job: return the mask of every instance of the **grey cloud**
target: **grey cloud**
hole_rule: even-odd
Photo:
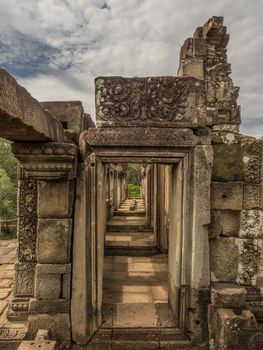
[[[228,56],[232,66],[232,76],[236,85],[241,86],[239,102],[242,106],[243,130],[254,135],[263,134],[261,123],[263,94],[261,64],[263,53],[263,36],[260,30],[263,18],[263,0],[246,1],[218,0],[73,0],[25,0],[21,2],[10,0],[0,3],[0,22],[9,36],[1,38],[0,63],[18,77],[34,96],[44,99],[64,98],[82,98],[86,109],[94,113],[94,78],[99,75],[122,75],[127,76],[160,75],[176,75],[180,47],[185,39],[193,34],[196,27],[202,24],[213,15],[223,15],[230,34]],[[57,87],[56,92],[50,87]],[[22,42],[26,43],[23,48]]]

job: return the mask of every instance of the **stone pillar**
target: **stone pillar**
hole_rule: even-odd
[[[185,330],[191,335],[192,343],[201,345],[206,342],[208,338],[207,325],[207,309],[209,301],[210,274],[209,263],[209,249],[208,228],[211,220],[210,211],[210,190],[213,155],[213,150],[211,145],[201,145],[195,147],[190,154],[188,160],[185,156],[184,163],[185,169],[183,191],[184,191],[183,216],[182,230],[184,231],[182,244],[183,248],[182,254],[183,264],[181,275],[181,281],[182,287],[180,293],[181,309],[186,311],[186,320],[179,320],[186,325]],[[190,205],[187,205],[187,200]]]
[[[29,316],[29,331],[33,338],[38,328],[49,329],[52,335],[58,340],[65,343],[70,343],[70,322],[69,318],[70,310],[71,284],[71,250],[73,205],[75,186],[74,181],[76,169],[77,149],[72,143],[13,143],[12,151],[20,162],[19,169],[18,214],[18,261],[15,266],[14,289],[14,297],[9,309],[9,319]]]

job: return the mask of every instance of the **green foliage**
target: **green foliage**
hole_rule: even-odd
[[[5,220],[10,219],[16,219],[16,210],[17,188],[17,163],[14,157],[11,152],[10,144],[7,140],[0,139],[0,217]]]
[[[136,198],[140,197],[140,186],[131,184],[129,182],[128,187],[128,197],[131,198]]]
[[[11,180],[14,184],[16,187],[17,181],[17,162],[11,151],[11,149],[10,142],[0,138],[0,168],[4,169],[7,175]]]
[[[127,180],[128,184],[132,184],[135,185],[140,186],[141,176],[140,170],[140,166],[131,164],[128,165]]]

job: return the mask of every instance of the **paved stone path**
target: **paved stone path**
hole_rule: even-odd
[[[16,260],[16,255],[17,239],[11,240],[0,240],[0,326],[3,326],[6,322],[6,315],[5,315],[7,308],[8,302],[12,297],[13,273],[14,275],[14,264]]]
[[[139,248],[155,246],[154,235],[151,229],[146,226],[146,216],[136,215],[133,210],[128,210],[132,204],[132,200],[128,199],[124,203],[119,211],[126,214],[118,216],[118,213],[107,222],[106,247],[111,249],[111,255],[104,258],[104,277],[103,306],[104,328],[135,328],[142,327],[151,328],[174,327],[176,326],[168,305],[168,283],[167,254],[156,254],[156,250],[151,256],[136,256],[134,248]],[[135,210],[144,212],[144,205],[143,200],[136,200]],[[117,255],[121,251],[116,248],[123,248],[122,255]],[[127,255],[123,255],[124,250]]]

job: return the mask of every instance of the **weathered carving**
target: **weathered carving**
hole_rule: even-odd
[[[14,143],[12,146],[12,150],[18,160],[21,161],[21,166],[24,172],[25,176],[32,177],[38,179],[72,178],[75,177],[76,169],[77,148],[74,144],[66,143]]]
[[[129,125],[144,126],[162,126],[195,125],[201,108],[205,102],[205,95],[203,82],[197,79],[191,78],[164,77],[142,78],[101,77],[96,79],[96,92],[97,120],[100,126],[125,126]]]
[[[244,188],[244,204],[243,202],[244,209],[253,209],[260,208],[261,202],[261,186],[259,185],[245,185]]]
[[[24,178],[20,180],[19,185],[18,196],[19,200],[18,207],[18,238],[19,242],[18,249],[18,257],[19,261],[36,261],[36,246],[37,224],[37,181],[31,178]]]
[[[26,333],[26,329],[18,328],[20,329],[4,328],[0,328],[0,341],[3,340],[7,340],[5,341],[12,340],[21,340],[25,338]]]
[[[12,146],[12,151],[16,156],[23,155],[33,155],[35,156],[40,155],[59,156],[64,155],[75,156],[77,152],[76,146],[72,144],[68,143],[51,143],[45,142],[47,143],[13,143]]]
[[[236,281],[242,285],[256,285],[256,276],[258,269],[259,259],[261,255],[261,241],[257,239],[239,239],[239,257],[238,276]]]
[[[241,211],[240,220],[240,237],[245,238],[260,238],[262,235],[261,231],[262,227],[262,223],[261,212],[258,210],[243,210]]]
[[[18,192],[19,200],[18,212],[18,216],[36,216],[37,210],[36,206],[37,204],[37,181],[31,178],[25,178],[20,180]]]
[[[34,294],[34,284],[35,268],[35,264],[29,263],[19,263],[15,265],[15,269],[14,288],[14,296],[33,296]]]
[[[260,184],[261,180],[261,171],[262,141],[251,138],[243,137],[242,141],[243,155],[244,178],[245,182],[249,184]]]
[[[195,137],[190,129],[179,129],[177,130],[170,128],[163,129],[159,128],[151,128],[150,130],[146,128],[134,128],[130,129],[124,128],[102,128],[98,129],[92,128],[85,132],[84,137],[86,143],[91,146],[134,146],[141,147],[139,146],[148,147],[154,146],[169,147],[193,147],[197,142]]]

